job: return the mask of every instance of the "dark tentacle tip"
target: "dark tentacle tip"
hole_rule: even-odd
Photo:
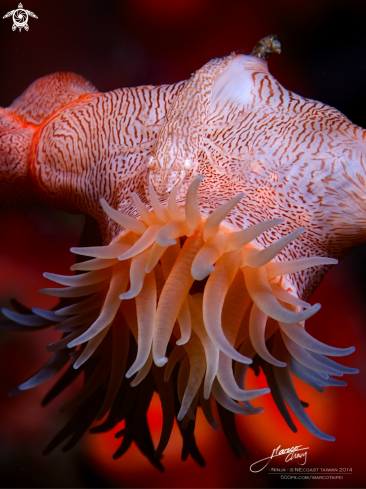
[[[12,397],[19,394],[21,392],[23,392],[17,387],[8,392],[8,397]]]

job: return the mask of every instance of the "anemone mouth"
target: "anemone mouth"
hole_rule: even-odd
[[[107,246],[72,248],[72,252],[92,258],[70,268],[80,273],[71,277],[46,273],[45,277],[65,287],[45,289],[41,293],[70,299],[72,304],[53,311],[33,310],[33,315],[20,314],[4,309],[3,313],[10,319],[27,327],[45,327],[51,324],[64,335],[61,339],[47,348],[55,354],[44,369],[19,387],[18,391],[33,387],[53,375],[69,360],[73,367],[68,375],[73,379],[81,369],[87,373],[86,382],[80,393],[63,408],[68,410],[92,403],[89,426],[95,419],[100,420],[109,412],[106,422],[94,429],[95,433],[114,426],[124,417],[115,406],[121,406],[126,420],[133,406],[132,400],[121,404],[121,396],[126,400],[126,388],[134,399],[138,397],[146,412],[154,388],[161,396],[164,416],[162,436],[157,451],[156,463],[168,441],[173,424],[172,419],[172,393],[176,390],[177,404],[176,416],[183,429],[190,431],[198,405],[213,428],[219,427],[211,411],[211,398],[218,404],[220,417],[234,414],[251,415],[262,412],[262,408],[253,407],[249,401],[270,392],[270,388],[245,390],[245,378],[248,366],[258,357],[277,406],[291,429],[296,430],[284,401],[303,425],[317,437],[331,441],[333,437],[320,431],[308,417],[296,392],[292,379],[293,374],[321,392],[324,386],[347,384],[333,377],[358,371],[341,365],[325,356],[344,356],[353,352],[354,348],[334,348],[318,341],[305,331],[304,321],[318,311],[319,305],[311,306],[289,291],[285,275],[311,267],[338,263],[333,258],[313,257],[284,262],[274,260],[281,250],[302,233],[303,228],[283,237],[264,249],[260,249],[253,242],[261,233],[282,223],[282,219],[266,221],[241,231],[224,222],[226,216],[242,198],[241,193],[206,217],[200,212],[197,195],[202,176],[197,176],[187,190],[185,206],[176,205],[176,188],[171,191],[166,207],[160,204],[153,187],[149,188],[152,210],[146,208],[135,194],[131,195],[141,219],[131,218],[113,209],[102,199],[101,204],[108,216],[126,229]],[[70,434],[70,427],[51,443],[52,448]],[[226,434],[234,451],[237,442],[226,429]],[[128,435],[128,428],[118,436]],[[154,377],[154,387],[149,382]]]

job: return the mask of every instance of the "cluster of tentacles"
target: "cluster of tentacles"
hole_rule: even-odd
[[[218,428],[211,406],[211,398],[217,402],[222,427],[235,454],[246,453],[236,433],[234,413],[247,415],[262,412],[262,408],[254,408],[249,400],[270,392],[290,428],[296,431],[285,401],[300,422],[315,436],[327,440],[335,439],[320,431],[308,417],[294,387],[292,374],[321,392],[324,386],[347,384],[331,377],[359,371],[341,365],[325,356],[344,356],[353,352],[354,348],[341,349],[328,346],[311,337],[305,330],[304,321],[319,309],[319,305],[311,306],[286,290],[285,275],[319,265],[337,263],[334,259],[317,257],[286,261],[273,261],[283,248],[303,232],[303,227],[262,249],[252,243],[261,233],[282,223],[281,219],[267,221],[239,231],[223,220],[242,197],[241,193],[206,217],[199,210],[197,194],[203,176],[194,178],[187,192],[185,207],[176,203],[176,188],[171,191],[166,207],[160,204],[154,190],[150,187],[151,211],[145,207],[136,194],[131,195],[141,219],[134,219],[113,209],[102,199],[101,204],[109,217],[126,229],[107,246],[72,248],[73,253],[93,258],[72,266],[78,275],[64,276],[47,273],[46,277],[66,287],[45,289],[43,293],[68,299],[69,305],[50,311],[34,309],[32,314],[2,309],[9,321],[3,327],[17,323],[16,329],[42,328],[52,326],[64,335],[46,349],[54,353],[47,365],[33,377],[18,387],[16,391],[29,389],[53,376],[69,361],[72,365],[51,390],[44,402],[48,402],[69,385],[81,372],[85,372],[85,382],[81,391],[61,409],[74,411],[73,417],[45,450],[49,451],[71,436],[64,449],[72,447],[94,421],[107,417],[101,425],[92,428],[92,432],[107,431],[124,419],[126,427],[116,435],[124,438],[114,457],[120,457],[134,441],[156,467],[161,468],[159,459],[168,442],[176,415],[183,437],[183,460],[190,454],[200,463],[204,463],[194,441],[195,414],[199,405],[212,428]],[[160,395],[163,412],[162,436],[156,451],[151,440],[146,415],[154,390]],[[257,370],[261,366],[267,378],[270,389],[245,390],[245,374],[253,360]]]

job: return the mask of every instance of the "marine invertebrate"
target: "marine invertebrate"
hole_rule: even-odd
[[[329,266],[364,238],[364,206],[360,190],[364,185],[365,134],[335,110],[286,91],[269,73],[264,58],[234,54],[208,63],[187,81],[171,86],[124,89],[101,95],[83,79],[68,74],[54,75],[37,82],[9,108],[1,111],[2,202],[9,203],[14,179],[24,201],[37,198],[48,204],[84,212],[97,221],[101,236],[89,232],[89,245],[72,250],[93,259],[72,266],[79,274],[72,277],[45,275],[65,287],[43,291],[70,301],[53,311],[34,310],[29,316],[4,309],[6,317],[27,327],[53,326],[65,335],[48,349],[56,352],[47,366],[17,390],[29,389],[61,369],[71,356],[72,366],[47,397],[47,401],[84,370],[86,383],[78,395],[63,408],[76,410],[74,417],[50,445],[48,451],[72,434],[66,447],[72,446],[95,419],[108,418],[92,431],[104,431],[125,418],[124,439],[115,456],[123,454],[133,440],[159,468],[159,456],[169,440],[176,410],[184,438],[183,459],[190,453],[201,463],[202,459],[192,439],[196,409],[200,405],[212,427],[218,427],[210,407],[211,396],[217,401],[222,425],[235,453],[245,452],[233,428],[234,413],[255,414],[261,411],[250,404],[250,399],[268,393],[269,389],[245,390],[245,372],[257,354],[277,405],[290,427],[295,428],[284,401],[313,435],[332,440],[311,422],[293,388],[291,372],[321,392],[324,386],[346,384],[332,377],[357,372],[325,357],[351,354],[354,348],[337,349],[321,343],[307,334],[303,322],[320,308],[304,302]],[[162,437],[155,453],[149,434],[145,416],[154,389],[159,390],[164,414]],[[64,95],[64,103],[51,96],[46,105],[33,95],[52,84]],[[279,50],[273,36],[269,43]]]

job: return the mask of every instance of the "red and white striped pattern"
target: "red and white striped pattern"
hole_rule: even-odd
[[[130,215],[137,215],[129,193],[135,190],[144,202],[148,203],[147,183],[153,183],[162,200],[174,184],[181,185],[177,198],[182,202],[189,184],[198,173],[206,175],[199,194],[200,208],[208,214],[241,191],[246,195],[226,219],[240,228],[281,216],[286,224],[265,233],[257,241],[263,246],[303,225],[307,231],[277,258],[290,259],[314,255],[340,258],[353,247],[364,240],[365,218],[365,132],[336,110],[318,102],[306,99],[284,89],[269,73],[266,61],[250,56],[232,55],[226,58],[210,61],[187,81],[170,86],[127,88],[101,94],[86,80],[71,74],[56,74],[37,81],[8,109],[0,109],[0,186],[2,202],[25,201],[34,195],[43,202],[65,209],[77,210],[89,214],[99,222],[105,244],[120,232],[121,227],[107,218],[98,201],[103,197],[113,207]],[[294,276],[293,286],[299,296],[306,298],[322,278],[324,269],[300,272]]]

